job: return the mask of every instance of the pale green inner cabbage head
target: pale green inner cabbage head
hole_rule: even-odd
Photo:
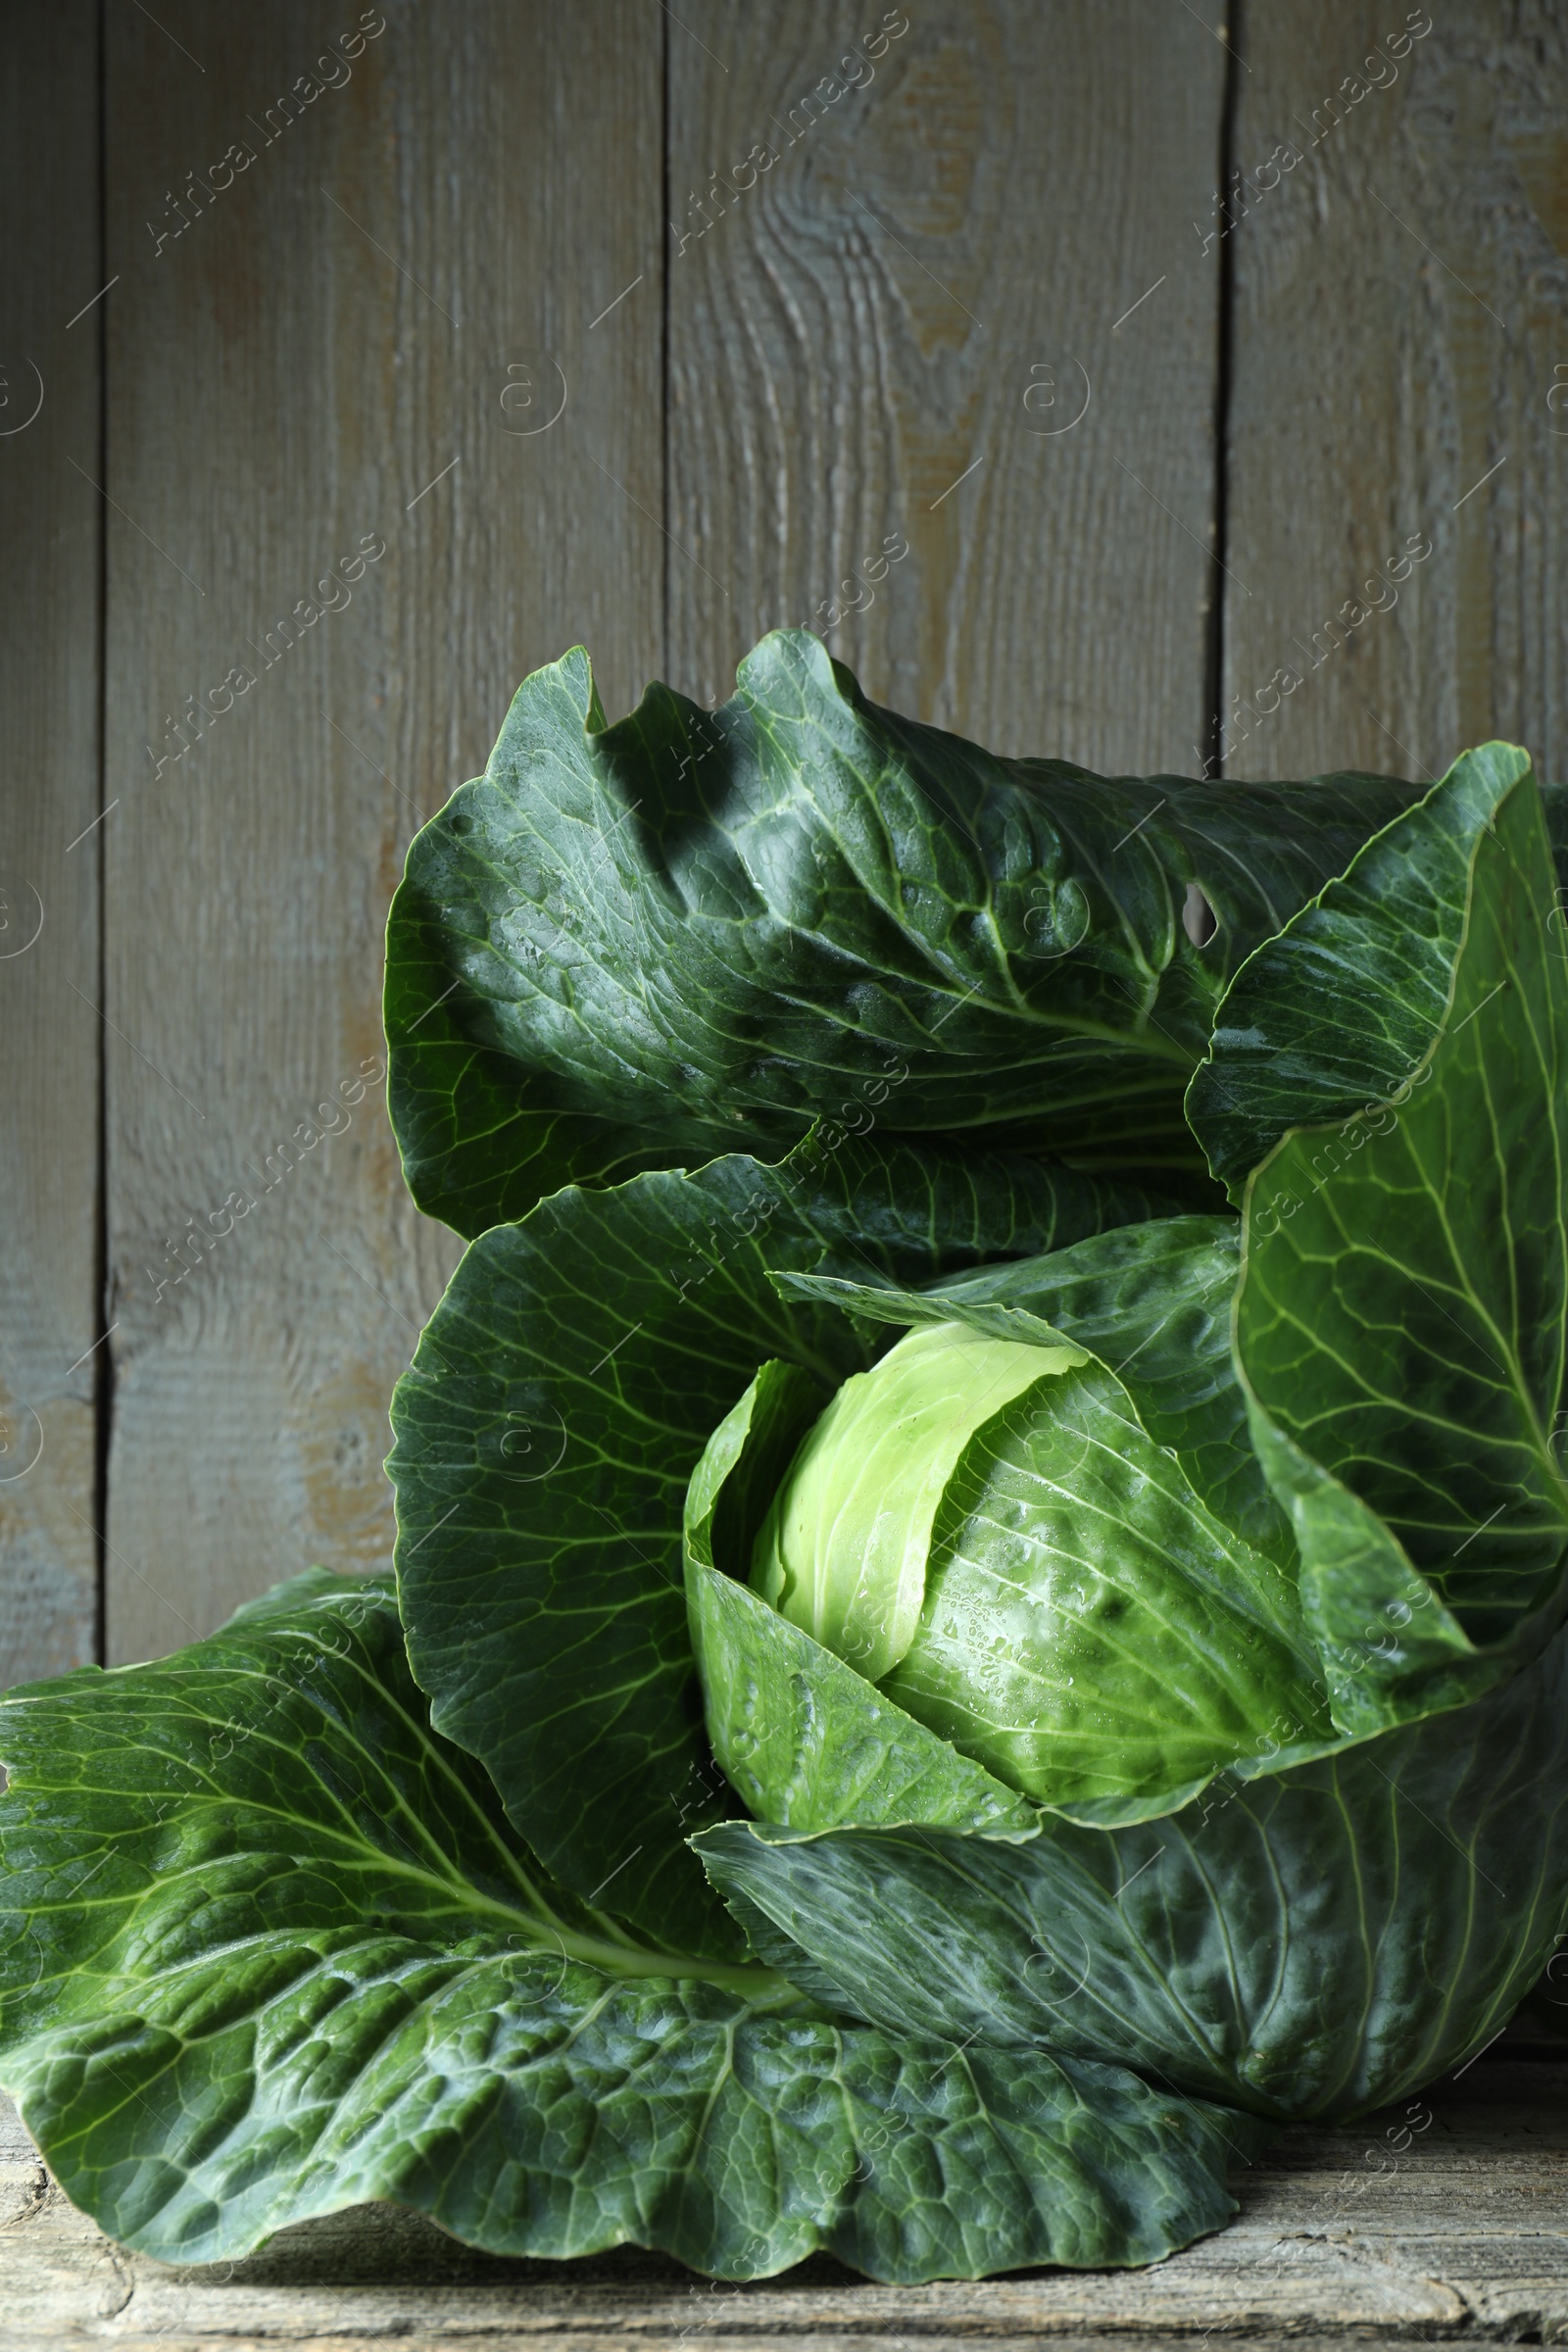
[[[865,1373],[849,1378],[807,1435],[773,1497],[751,1555],[751,1585],[780,1614],[879,1687],[898,1706],[1016,1789],[1045,1801],[1121,1799],[1194,1785],[1226,1762],[1315,1738],[1328,1728],[1293,1576],[1207,1510],[1174,1454],[1140,1426],[1114,1374],[1076,1348],[992,1339],[955,1321],[915,1328]]]
[[[958,1323],[936,1323],[910,1331],[869,1372],[849,1377],[808,1434],[767,1514],[754,1549],[751,1584],[781,1614],[873,1681],[879,1681],[906,1656],[920,1622],[935,1514],[963,1447],[978,1427],[1035,1382],[1084,1361],[1080,1350],[989,1339]]]

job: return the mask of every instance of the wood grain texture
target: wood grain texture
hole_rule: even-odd
[[[98,217],[98,12],[82,0],[24,0],[6,15],[6,70],[0,76],[0,161],[8,233],[0,394],[0,698],[7,730],[0,804],[0,1184],[9,1225],[0,1262],[0,1685],[65,1670],[94,1656],[97,1611],[95,1357],[79,1360],[99,1337],[97,1190],[100,1057],[97,833],[78,838],[100,812],[99,712],[101,500],[97,491],[100,411],[99,311],[70,321],[103,285]]]
[[[816,625],[875,698],[971,735],[1000,752],[1075,757],[1099,770],[1193,769],[1201,724],[1214,486],[1218,275],[1186,227],[1216,176],[1225,56],[1198,13],[1116,0],[1089,11],[1055,0],[939,0],[910,11],[805,0],[784,10],[695,0],[670,37],[670,633],[675,681],[706,702],[728,692],[736,659],[769,626]],[[834,600],[854,604],[870,559],[874,599],[830,628]],[[874,584],[883,541],[904,537],[910,554]]]
[[[1546,0],[1466,0],[1436,10],[1274,0],[1244,9],[1237,164],[1250,177],[1287,140],[1301,156],[1271,192],[1257,191],[1228,240],[1236,273],[1225,635],[1229,770],[1278,778],[1351,763],[1415,775],[1441,772],[1460,749],[1497,734],[1527,744],[1548,777],[1568,771],[1568,20]],[[1414,533],[1429,537],[1433,554],[1394,591],[1364,583]],[[1302,678],[1273,711],[1257,712],[1255,697],[1288,664]],[[1433,26],[1401,59],[1386,47],[1409,18]],[[1356,620],[1372,601],[1389,609]]]
[[[110,344],[108,793],[122,802],[106,830],[111,1238],[117,1384],[110,1482],[108,1649],[115,1660],[166,1651],[314,1558],[346,1570],[386,1563],[392,1539],[386,1401],[457,1251],[407,1200],[377,1081],[383,915],[412,831],[484,762],[517,680],[581,636],[600,658],[607,699],[631,696],[659,663],[659,344],[588,331],[596,309],[657,257],[662,19],[631,0],[598,0],[590,18],[492,4],[453,13],[386,0],[383,28],[336,65],[329,44],[381,13],[286,1],[253,12],[170,2],[154,12],[109,9],[108,139],[112,268],[122,274]],[[220,711],[183,751],[176,727],[188,695]],[[386,552],[356,575],[363,540]]]
[[[821,2256],[770,2281],[736,2288],[699,2279],[672,2261],[631,2249],[572,2263],[505,2262],[473,2254],[424,2222],[387,2206],[365,2206],[285,2231],[246,2262],[179,2272],[113,2247],[54,2187],[9,2109],[0,2101],[0,2279],[12,2342],[190,2348],[292,2343],[529,2346],[695,2345],[709,2352],[790,2344],[916,2343],[923,2347],[1060,2345],[1342,2342],[1560,2340],[1568,2319],[1568,2063],[1484,2060],[1459,2079],[1351,2130],[1293,2130],[1256,2169],[1232,2180],[1243,2209],[1229,2229],[1146,2272],[1040,2273],[906,2289],[873,2285]]]

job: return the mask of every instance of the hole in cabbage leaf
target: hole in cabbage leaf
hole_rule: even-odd
[[[1206,945],[1217,929],[1217,918],[1213,908],[1198,883],[1189,883],[1182,911],[1183,925],[1190,939],[1199,947]]]

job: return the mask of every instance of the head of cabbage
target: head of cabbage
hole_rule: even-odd
[[[1207,1509],[1172,1449],[1157,1445],[1131,1412],[1114,1374],[1078,1347],[994,1337],[962,1320],[921,1321],[841,1387],[806,1428],[746,1550],[732,1542],[724,1565],[786,1622],[853,1669],[907,1716],[1012,1790],[1041,1803],[1148,1805],[1242,1758],[1325,1734],[1324,1685],[1302,1626],[1295,1585],[1278,1560]],[[692,1490],[699,1502],[730,1460],[736,1415],[713,1436]],[[777,1798],[749,1767],[746,1726],[719,1727],[720,1745],[762,1799]],[[749,1423],[761,1387],[776,1395],[783,1368],[767,1367],[736,1412]]]
[[[390,2195],[499,2254],[564,2257],[634,2237],[721,2277],[761,2277],[820,2247],[890,2279],[1151,2260],[1225,2218],[1224,2163],[1260,2142],[1246,2119],[1362,2114],[1487,2048],[1568,1925],[1568,970],[1560,924],[1568,815],[1507,745],[1469,754],[1432,793],[1350,775],[1276,787],[1092,777],[1057,761],[1009,762],[870,705],[817,638],[771,637],[714,714],[660,688],[609,728],[579,652],[519,692],[489,767],[419,836],[388,928],[390,1107],[415,1197],[471,1239],[394,1401],[398,1586],[315,1571],[172,1660],[18,1692],[0,1710],[0,2075],[68,2191],[112,2232],[164,2260],[220,2260],[348,2197]],[[1196,892],[1217,920],[1201,942],[1182,918]]]

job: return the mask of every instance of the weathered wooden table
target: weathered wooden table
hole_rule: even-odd
[[[703,2351],[868,2340],[924,2352],[982,2341],[993,2349],[1043,2337],[1065,2352],[1075,2345],[1312,2345],[1372,2341],[1387,2347],[1462,2340],[1568,2342],[1568,2061],[1508,2051],[1356,2130],[1295,2129],[1234,2186],[1243,2210],[1231,2228],[1148,2272],[1040,2273],[911,2289],[877,2286],[819,2257],[767,2283],[737,2287],[701,2280],[669,2260],[631,2250],[567,2264],[501,2261],[472,2253],[419,2219],[387,2206],[362,2207],[285,2231],[244,2263],[181,2271],[119,2250],[62,2197],[9,2106],[0,2100],[0,2340],[17,2345],[113,2345],[126,2352],[203,2352],[285,2344],[342,2351],[392,2342],[422,2352],[473,2343],[495,2348],[569,2344],[577,2352],[682,2342]]]

